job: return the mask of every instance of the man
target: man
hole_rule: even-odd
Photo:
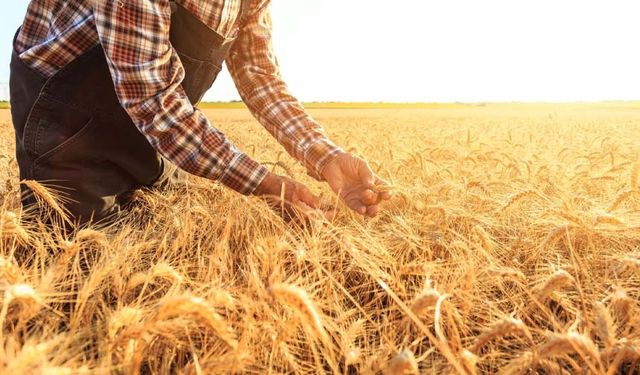
[[[275,175],[229,142],[195,106],[213,83],[225,61],[244,102],[252,113],[292,156],[304,164],[310,175],[319,180],[325,180],[350,208],[363,215],[375,216],[381,201],[389,198],[387,193],[377,193],[371,188],[381,181],[362,159],[343,151],[326,138],[321,127],[307,114],[282,81],[271,43],[270,0],[42,0],[32,0],[21,28],[15,37],[10,80],[12,113],[16,134],[17,156],[21,179],[31,179],[55,186],[63,193],[66,207],[78,222],[97,221],[117,213],[135,188],[152,186],[166,179],[171,169],[167,161],[192,174],[218,181],[242,194],[285,198],[289,210],[317,208],[318,200],[303,184],[286,177]],[[26,191],[22,203],[31,204],[33,199]]]

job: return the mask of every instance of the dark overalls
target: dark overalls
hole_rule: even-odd
[[[16,139],[16,151],[21,180],[35,180],[54,188],[63,196],[64,206],[78,223],[96,222],[116,215],[136,188],[152,186],[165,177],[169,167],[134,124],[118,100],[102,47],[99,44],[70,63],[48,80],[21,60],[14,49],[12,56],[10,82],[11,110]],[[182,6],[172,3],[170,39],[186,71],[182,85],[192,104],[197,104],[216,79],[235,39],[235,34],[230,38],[224,37],[208,27]],[[25,207],[36,203],[33,194],[23,185],[22,200]],[[244,0],[239,18],[241,23],[247,13],[249,0]]]

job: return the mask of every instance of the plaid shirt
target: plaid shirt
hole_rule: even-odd
[[[170,16],[170,0],[32,0],[15,45],[21,59],[46,77],[50,77],[72,60],[99,43],[104,49],[112,75],[115,89],[121,103],[137,127],[160,153],[181,168],[193,174],[219,181],[242,194],[251,194],[268,173],[264,167],[234,146],[199,110],[191,105],[181,85],[185,72],[169,40]],[[292,156],[304,164],[311,175],[319,179],[321,170],[331,158],[342,151],[325,137],[321,126],[309,116],[301,105],[289,92],[281,77],[271,41],[272,30],[269,10],[270,0],[253,0],[243,24],[239,25],[240,0],[176,0],[201,21],[222,35],[230,35],[239,29],[239,34],[226,63],[242,98],[252,113]]]

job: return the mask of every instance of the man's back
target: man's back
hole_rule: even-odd
[[[36,0],[29,4],[26,17],[16,41],[15,47],[22,60],[45,76],[50,77],[70,62],[99,42],[99,38],[96,28],[96,22],[92,4],[96,0]],[[241,0],[176,0],[177,3],[183,6],[210,28],[225,36],[231,34],[237,25],[241,6]],[[120,16],[116,12],[110,26],[117,27],[119,17],[125,17],[124,11]],[[118,7],[131,6],[134,2],[127,4],[127,0],[114,1]],[[166,11],[166,7],[159,6],[154,10],[150,9],[151,13]],[[149,23],[148,27],[151,32],[160,25]],[[136,22],[145,23],[144,15]],[[147,2],[142,5],[148,7],[151,2]],[[160,0],[159,5],[167,2]]]

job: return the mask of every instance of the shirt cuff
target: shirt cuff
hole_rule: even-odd
[[[323,171],[324,167],[341,154],[345,153],[341,148],[337,146],[327,138],[322,138],[308,144],[304,149],[303,154],[303,163],[307,169],[307,174],[319,181],[324,181],[321,172]]]
[[[224,174],[220,177],[219,181],[228,187],[244,195],[251,195],[262,182],[269,171],[263,166],[244,153],[240,153],[233,158],[229,164]]]

